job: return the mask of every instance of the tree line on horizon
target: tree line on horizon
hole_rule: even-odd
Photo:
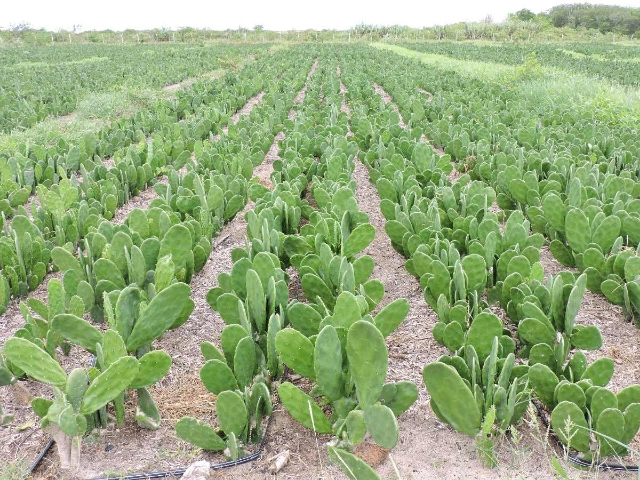
[[[419,28],[398,25],[386,26],[369,25],[362,23],[347,30],[302,30],[276,31],[266,30],[261,24],[251,28],[241,27],[219,31],[184,27],[178,29],[158,28],[151,30],[139,30],[129,29],[122,31],[82,31],[81,25],[75,25],[69,30],[50,31],[34,28],[27,22],[11,25],[7,28],[0,27],[0,44],[26,44],[39,45],[63,43],[175,43],[231,42],[265,43],[272,42],[323,42],[340,41],[451,40],[460,41],[464,40],[523,41],[540,40],[551,41],[559,39],[568,40],[597,40],[600,35],[611,35],[612,40],[627,38],[633,40],[640,29],[640,8],[576,3],[557,5],[546,11],[536,13],[526,8],[509,15],[505,21],[496,23],[490,15],[477,22],[460,22],[448,25]]]
[[[556,28],[568,27],[576,29],[596,30],[603,34],[612,33],[631,36],[635,35],[640,29],[640,8],[636,8],[612,5],[601,5],[582,3],[558,5],[545,12],[536,14],[526,8],[510,15],[508,19],[548,24]]]

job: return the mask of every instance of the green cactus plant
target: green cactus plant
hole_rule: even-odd
[[[134,351],[159,337],[168,329],[175,328],[185,322],[194,307],[194,303],[190,298],[190,288],[185,283],[175,283],[156,295],[142,312],[139,319],[135,323],[130,334],[125,340],[128,351]]]
[[[481,419],[481,412],[472,393],[458,373],[453,367],[439,362],[435,362],[425,366],[422,373],[424,381],[431,398],[431,406],[438,417],[450,424],[457,430],[472,436],[476,435],[480,429]]]
[[[477,437],[477,441],[482,445],[483,459],[493,459],[493,442],[488,440],[492,433],[498,435],[505,432],[508,427],[519,420],[525,412],[529,399],[529,393],[526,387],[526,371],[519,375],[514,375],[515,357],[512,352],[502,361],[498,363],[498,354],[500,347],[499,338],[494,335],[490,354],[481,363],[473,346],[468,345],[465,350],[465,358],[457,357],[442,357],[440,361],[426,365],[423,370],[423,377],[431,398],[431,406],[436,416],[457,430],[468,435]]]
[[[18,367],[28,375],[38,381],[62,388],[67,382],[67,375],[56,360],[54,359],[46,352],[33,343],[21,338],[13,337],[5,342],[3,352],[13,365]]]
[[[350,480],[379,480],[380,478],[375,471],[360,458],[342,449],[336,448],[332,446],[327,446],[327,449],[330,457],[331,457]]]

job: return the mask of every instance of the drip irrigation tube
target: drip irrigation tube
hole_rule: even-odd
[[[43,449],[36,458],[25,473],[23,479],[29,478],[30,476],[37,467],[44,457],[48,452],[53,445],[55,440],[50,439]]]
[[[262,454],[268,435],[275,411],[276,403],[270,415],[257,451],[253,453],[235,460],[231,460],[214,464],[210,466],[210,470],[220,470],[237,466],[257,460]],[[121,476],[112,476],[95,478],[91,480],[137,480],[154,479],[172,477],[180,477],[185,473],[188,467],[182,467],[175,470],[133,474]],[[54,440],[51,439],[30,466],[22,479],[28,479],[54,444]],[[285,367],[285,370],[280,380],[285,382],[289,373],[289,369]],[[95,356],[91,363],[95,362]]]
[[[546,413],[539,404],[540,403],[534,401],[533,403],[536,409],[538,415],[547,429],[554,434],[550,437],[552,437],[556,446],[566,452],[568,460],[573,463],[582,467],[593,468],[594,466],[603,470],[614,471],[640,472],[640,467],[637,465],[626,465],[614,463],[602,462],[589,462],[568,451],[564,444],[562,444],[553,430],[550,426],[549,420]]]
[[[251,462],[259,458],[262,453],[273,417],[273,412],[269,417],[265,431],[257,451],[249,455],[247,455],[236,460],[227,461],[211,465],[210,470],[220,470],[240,465]],[[169,471],[145,473],[134,474],[123,476],[111,476],[92,479],[93,480],[139,480],[163,478],[174,476],[178,477],[183,475],[188,468],[184,467],[175,470]]]
[[[262,453],[264,448],[272,421],[274,413],[272,412],[268,419],[265,430],[257,451],[253,453],[237,459],[214,464],[210,466],[210,470],[220,470],[233,467],[254,461],[258,459]],[[182,476],[188,467],[182,467],[175,470],[134,474],[123,476],[113,476],[96,478],[91,480],[138,480],[164,478],[173,476],[178,477]],[[54,444],[54,440],[51,439],[30,466],[23,478],[27,480]]]

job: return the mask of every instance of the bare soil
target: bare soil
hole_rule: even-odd
[[[183,87],[181,83],[178,83],[174,84],[168,85],[164,87],[163,86],[163,90],[169,92],[173,92],[182,88]]]
[[[199,80],[206,79],[214,80],[221,77],[224,73],[224,70],[218,69],[204,74],[197,77],[193,77],[185,79],[181,82],[165,86],[162,90],[169,92],[174,92],[178,90],[184,89],[189,87]]]
[[[349,107],[346,101],[346,97],[347,89],[341,79],[340,84],[340,93],[341,93],[343,97],[341,105],[341,112],[345,113],[350,119],[351,116],[351,112]],[[339,66],[337,66],[336,73],[338,77],[341,77],[341,71]]]
[[[112,222],[116,224],[123,224],[130,212],[137,208],[144,210],[146,210],[154,199],[157,198],[157,194],[153,186],[149,186],[140,192],[140,194],[132,198],[124,205],[118,209],[117,209]],[[166,176],[160,176],[157,183],[168,185],[168,180]]]
[[[257,105],[261,102],[265,92],[261,91],[259,94],[249,99],[245,105],[229,119],[231,124],[237,124],[241,116],[248,116],[255,107]],[[228,132],[228,127],[226,124],[223,128],[223,131],[226,135]]]
[[[433,97],[434,97],[432,93],[421,88],[417,88],[419,92],[428,96],[428,98],[427,102],[429,102],[433,101]]]
[[[59,122],[64,124],[68,124],[72,123],[75,119],[77,115],[75,112],[71,112],[71,113],[64,115],[56,117]]]
[[[385,91],[381,86],[374,82],[374,87],[375,93],[381,96],[385,104],[390,104],[395,112],[398,114],[399,120],[398,124],[402,127],[406,129],[406,125],[400,112],[397,106],[393,101],[392,96]]]
[[[112,157],[108,158],[103,160],[103,165],[109,170],[113,169],[115,166],[115,159]]]
[[[306,96],[307,86],[306,82],[303,87],[298,93],[293,102],[294,106],[302,103]],[[318,65],[318,59],[316,58],[311,68],[308,73],[307,77],[307,81],[312,77],[316,70]],[[291,109],[288,116],[289,120],[294,120],[297,112],[295,109]]]
[[[392,96],[376,83],[374,83],[374,89],[376,93],[381,96],[385,104],[390,104],[399,117],[399,125],[404,128],[406,128],[406,124],[404,122],[401,114],[397,106],[393,101]],[[420,138],[420,141],[429,144],[440,157],[444,156],[445,154],[444,150],[440,147],[435,147],[423,133]],[[454,167],[454,169],[450,175],[450,180],[454,181],[462,175],[457,173]],[[417,89],[422,93],[431,95],[427,101],[429,102],[433,100],[433,95],[426,91],[421,89]],[[455,177],[451,177],[452,174]]]

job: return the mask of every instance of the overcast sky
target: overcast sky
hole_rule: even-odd
[[[83,30],[175,28],[187,26],[220,30],[239,27],[252,28],[256,25],[262,25],[268,30],[317,29],[346,29],[361,23],[377,25],[404,25],[420,27],[454,23],[460,21],[479,21],[489,14],[496,21],[504,20],[508,13],[527,8],[537,13],[548,9],[557,4],[568,3],[573,0],[393,0],[379,1],[319,0],[315,2],[287,0],[266,1],[262,0],[110,0],[98,2],[94,0],[3,0],[0,7],[0,28],[7,28],[11,25],[26,22],[37,28],[45,28],[51,30],[68,29],[77,24],[81,25]],[[640,0],[607,1],[601,0],[592,3],[618,4],[628,6],[640,7]]]

